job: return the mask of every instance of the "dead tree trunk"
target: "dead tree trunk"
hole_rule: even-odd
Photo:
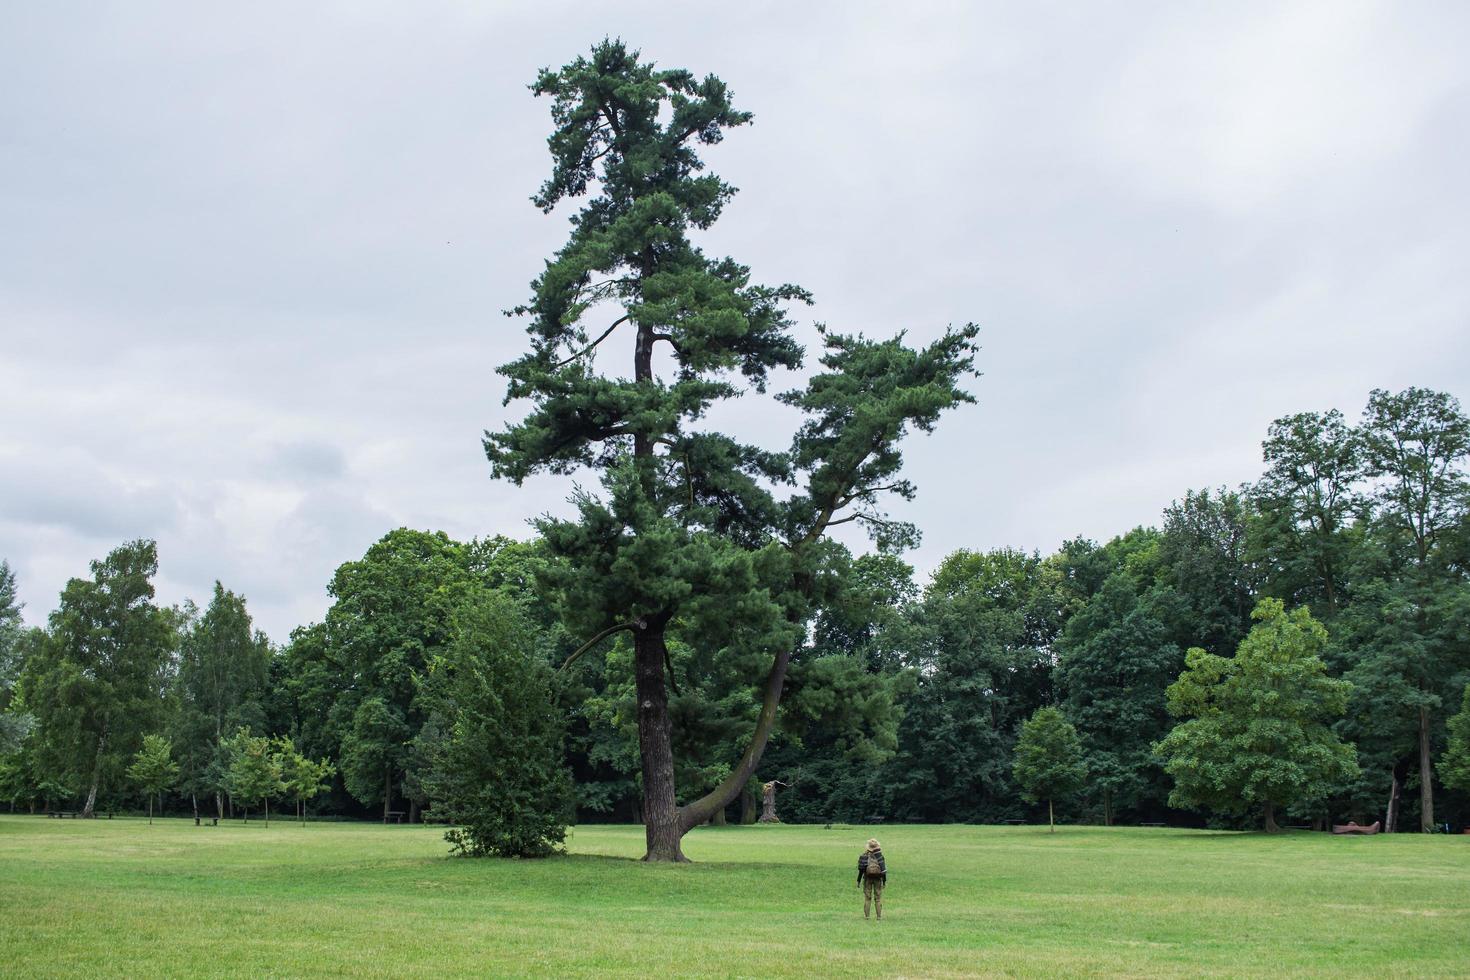
[[[758,822],[765,823],[780,823],[779,818],[776,813],[775,806],[776,787],[790,785],[776,780],[763,783],[762,812]]]

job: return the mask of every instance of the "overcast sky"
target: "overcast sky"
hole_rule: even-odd
[[[257,621],[277,640],[324,613],[329,575],[393,526],[524,536],[535,513],[563,510],[567,483],[546,478],[521,489],[492,480],[478,439],[508,418],[495,368],[524,348],[522,326],[502,316],[566,233],[565,212],[545,217],[527,201],[547,172],[548,105],[526,91],[538,68],[567,62],[605,34],[621,36],[660,64],[719,74],[757,119],[706,155],[712,169],[741,189],[706,245],[750,264],[759,281],[801,283],[816,294],[800,325],[929,339],[950,322],[983,325],[979,399],[908,450],[920,497],[898,513],[922,526],[921,572],[955,547],[1053,549],[1067,536],[1105,538],[1157,517],[1184,489],[1253,480],[1267,424],[1284,413],[1337,407],[1356,417],[1371,388],[1426,385],[1470,397],[1470,3],[1436,3],[597,3],[45,3],[0,9],[0,554],[15,568],[30,622],[43,622],[65,580],[129,537],[158,539],[162,601],[207,600],[214,579],[246,595]],[[784,446],[784,416],[743,403],[734,423]]]

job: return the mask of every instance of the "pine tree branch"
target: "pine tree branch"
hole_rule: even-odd
[[[552,365],[551,370],[556,370],[571,363],[594,349],[609,336],[617,327],[631,318],[631,314],[626,314],[616,320],[595,340],[583,349]]]

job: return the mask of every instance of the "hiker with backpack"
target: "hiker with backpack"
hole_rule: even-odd
[[[864,895],[864,918],[868,919],[870,907],[875,911],[877,920],[882,919],[882,892],[887,880],[886,863],[878,841],[869,838],[866,849],[860,854],[858,861],[858,884],[862,887]]]

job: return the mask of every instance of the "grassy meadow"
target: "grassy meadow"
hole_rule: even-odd
[[[704,828],[685,839],[692,866],[641,865],[641,827],[576,827],[566,856],[537,862],[447,858],[440,827],[239,822],[200,829],[184,819],[83,821],[0,816],[0,974],[7,976],[557,975],[857,976],[1070,975],[1470,976],[1470,837],[1263,835],[1159,829],[932,826],[891,826],[878,829],[892,872],[882,924],[862,920],[855,860],[869,829],[796,826]]]

